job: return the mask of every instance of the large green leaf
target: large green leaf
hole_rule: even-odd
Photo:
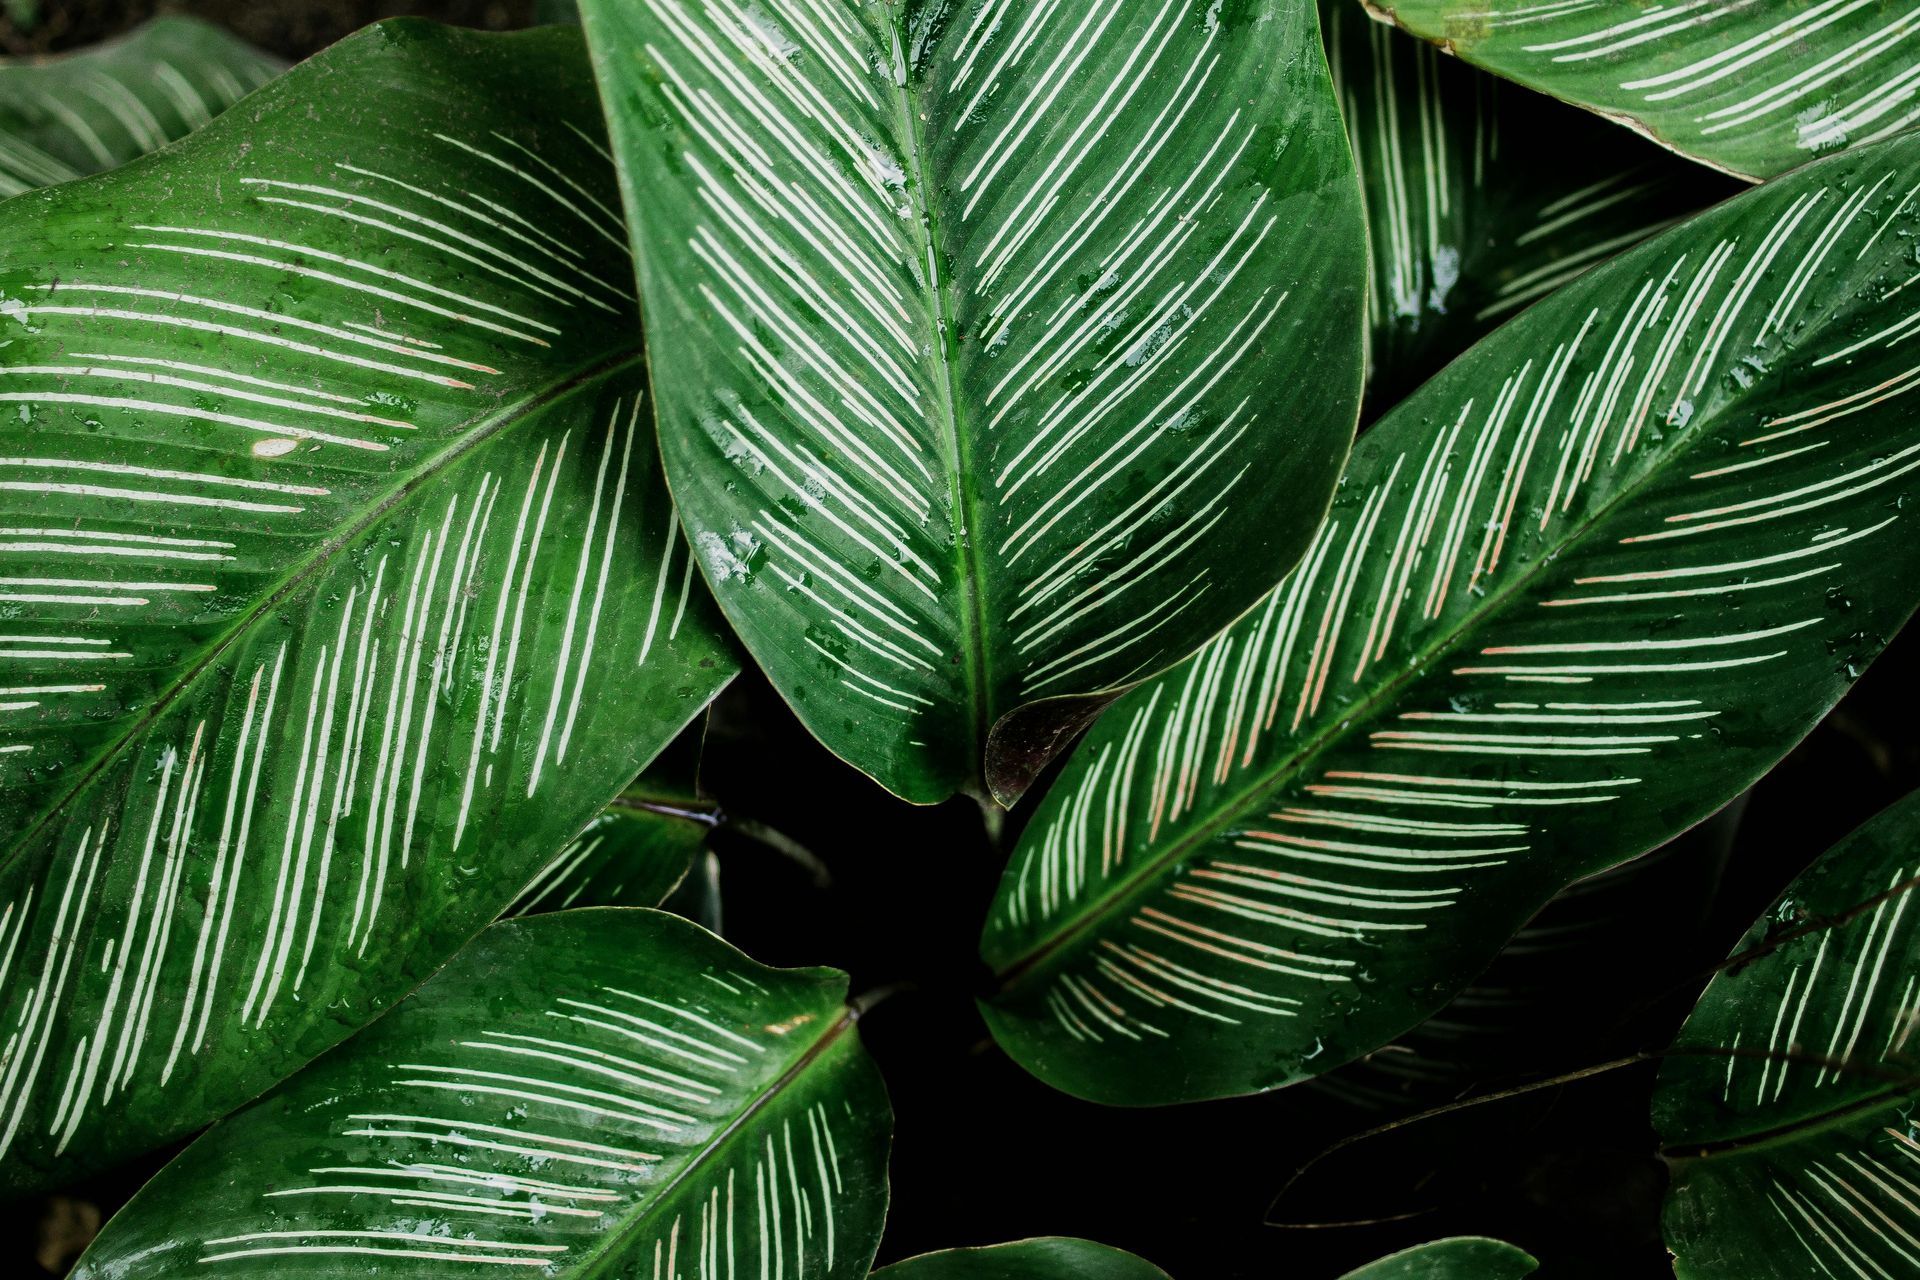
[[[874,1272],[874,1280],[1167,1280],[1166,1273],[1135,1255],[1087,1240],[1062,1237],[1044,1237],[997,1245],[945,1250],[904,1260]]]
[[[1476,1237],[1455,1237],[1415,1246],[1362,1267],[1348,1274],[1343,1280],[1517,1280],[1533,1274],[1538,1265],[1537,1261],[1520,1249],[1499,1241]]]
[[[1910,613],[1920,593],[1920,543],[1902,521],[1920,487],[1920,442],[1906,393],[1920,385],[1906,337],[1920,322],[1910,245],[1920,214],[1903,196],[1920,177],[1920,139],[1903,139],[1826,160],[1729,202],[1577,279],[1483,341],[1362,438],[1325,528],[1293,577],[1188,663],[1117,703],[1078,751],[1024,833],[986,925],[983,952],[1001,979],[987,1016],[1008,1051],[1051,1083],[1098,1100],[1151,1103],[1260,1090],[1321,1072],[1389,1040],[1446,1002],[1559,887],[1662,843],[1739,793],[1806,733]]]
[[[1896,804],[1829,850],[1763,915],[1701,997],[1662,1067],[1653,1112],[1673,1169],[1664,1226],[1679,1276],[1704,1280],[1786,1280],[1805,1276],[1888,1277],[1914,1274],[1920,1263],[1920,1120],[1913,1115],[1920,1092],[1920,1045],[1914,1039],[1920,979],[1920,798],[1920,792]]]
[[[114,1217],[74,1270],[76,1280],[143,1280],[148,1277],[457,1276],[533,1270],[552,1278],[785,1276],[795,1280],[858,1280],[866,1274],[885,1216],[890,1110],[881,1080],[853,1030],[844,975],[826,969],[776,970],[759,965],[692,924],[661,912],[617,908],[557,913],[495,925],[386,1016],[196,1141]]]
[[[816,737],[895,793],[925,803],[984,784],[1007,803],[1112,693],[1183,658],[1272,586],[1313,534],[1354,427],[1360,378],[1364,243],[1356,184],[1319,44],[1314,0],[1206,0],[908,3],[589,0],[583,7],[634,227],[665,467],[703,568],[743,641]]]
[[[1495,1079],[1504,1083],[1571,1070],[1639,1047],[1630,1016],[1672,986],[1674,974],[1696,971],[1713,957],[1694,955],[1739,816],[1739,802],[1657,850],[1576,881],[1555,896],[1520,929],[1486,969],[1439,1011],[1389,1044],[1315,1082],[1363,1106],[1399,1110],[1444,1105]]]
[[[657,476],[623,242],[578,31],[491,37],[405,22],[368,30],[303,65],[176,147],[95,179],[12,198],[0,208],[0,784],[0,1183],[35,1182],[129,1154],[211,1120],[332,1044],[423,978],[507,903],[705,702],[734,670]]]
[[[73,54],[41,60],[0,60],[0,197],[110,169],[156,149],[199,128],[281,70],[281,63],[215,27],[187,17],[169,16],[153,20],[120,39]]]
[[[1920,101],[1914,97],[1920,45],[1920,10],[1907,0],[1483,0],[1364,0],[1376,13],[1470,62],[1618,121],[1691,158],[1739,176],[1762,179],[1849,144],[1880,141],[1920,121]]]
[[[1392,406],[1493,327],[1595,264],[1740,188],[1739,184],[1668,154],[1585,113],[1513,87],[1371,20],[1353,0],[1320,0],[1335,87],[1365,193],[1370,239],[1369,415]]]

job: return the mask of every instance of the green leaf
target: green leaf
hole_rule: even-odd
[[[629,802],[625,796],[591,822],[534,876],[504,914],[520,916],[586,906],[659,906],[682,884],[712,829],[708,810],[693,808],[665,811],[650,804]]]
[[[1539,1263],[1522,1250],[1499,1241],[1474,1237],[1457,1237],[1427,1243],[1399,1252],[1350,1272],[1343,1280],[1516,1280],[1533,1274]]]
[[[662,909],[692,921],[712,932],[723,935],[723,899],[719,858],[708,848],[700,853],[678,885],[660,904]]]
[[[1702,995],[1662,1066],[1652,1110],[1672,1167],[1664,1229],[1680,1277],[1720,1280],[1911,1274],[1916,1264],[1920,1131],[1913,1114],[1920,1089],[1920,1043],[1914,1039],[1920,966],[1920,792],[1895,804],[1822,855],[1761,917]]]
[[[1503,83],[1369,19],[1353,0],[1320,0],[1336,90],[1365,193],[1371,248],[1369,404],[1387,410],[1492,328],[1600,261],[1741,188],[1739,184],[1658,150],[1595,117]]]
[[[1006,0],[902,4],[683,5],[590,0],[583,7],[634,227],[665,466],[704,571],[745,644],[817,738],[896,794],[920,803],[983,787],[1007,804],[1113,693],[1180,660],[1272,586],[1312,536],[1354,428],[1361,369],[1364,226],[1310,0],[1168,0],[1145,7],[1087,0],[1014,12]]]
[[[193,132],[282,70],[283,64],[214,26],[187,17],[170,16],[153,19],[126,36],[73,54],[45,59],[0,59],[0,198],[114,168]]]
[[[605,811],[597,816],[537,873],[502,915],[509,917],[567,909],[607,906],[662,907],[681,888],[722,816],[719,805],[702,794],[698,783],[710,713],[700,716],[666,747]],[[700,915],[675,910],[718,934],[718,928]]]
[[[0,902],[0,1184],[70,1177],[197,1128],[329,1047],[423,979],[490,918],[705,704],[734,670],[656,471],[624,249],[578,31],[486,36],[402,21],[364,31],[292,71],[178,146],[95,179],[13,198],[0,208]]]
[[[1675,974],[1698,970],[1712,958],[1695,953],[1744,803],[1739,801],[1655,851],[1576,881],[1556,895],[1521,928],[1487,967],[1445,1007],[1387,1046],[1316,1081],[1363,1106],[1399,1110],[1444,1105],[1485,1083],[1565,1072],[1640,1047],[1629,1017],[1671,987]]]
[[[856,1280],[866,1274],[884,1219],[891,1111],[879,1075],[853,1032],[844,975],[827,969],[777,970],[761,966],[694,925],[658,911],[595,908],[498,923],[383,1018],[195,1142],[116,1215],[78,1264],[74,1280],[128,1280],[180,1276],[438,1276],[539,1271],[544,1277],[782,1275],[798,1280]]]
[[[1920,30],[1920,13],[1890,0],[1805,0],[1793,4],[1688,0],[1659,4],[1569,0],[1365,0],[1374,13],[1474,64],[1617,121],[1686,156],[1732,174],[1758,181],[1850,144],[1881,141],[1920,121],[1920,105],[1912,96],[1915,39]]]
[[[1397,1036],[1462,988],[1531,914],[1568,882],[1651,849],[1727,802],[1808,731],[1911,612],[1920,593],[1920,543],[1902,521],[1920,489],[1910,393],[1920,382],[1905,336],[1920,326],[1910,242],[1920,216],[1903,195],[1920,177],[1920,139],[1905,138],[1824,161],[1729,202],[1575,280],[1482,342],[1362,438],[1324,530],[1294,576],[1191,661],[1119,702],[1081,746],[1024,832],[987,923],[982,951],[1001,979],[986,1014],[1003,1046],[1044,1080],[1106,1102],[1158,1103],[1267,1089],[1324,1071]]]
[[[904,1260],[872,1273],[875,1280],[1167,1280],[1165,1272],[1132,1254],[1087,1240],[1061,1237],[1046,1237],[990,1246],[949,1249]]]

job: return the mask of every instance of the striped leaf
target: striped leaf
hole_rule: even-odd
[[[630,800],[626,794],[594,819],[537,873],[503,914],[511,917],[589,906],[660,906],[684,882],[715,823],[710,807],[663,808],[650,801]]]
[[[46,59],[0,59],[0,198],[114,168],[184,136],[207,123],[247,93],[279,73],[283,64],[214,26],[190,18],[170,16],[153,19],[125,37],[74,54]]]
[[[602,813],[597,815],[535,875],[503,914],[510,917],[576,908],[610,906],[659,907],[682,885],[722,816],[718,804],[701,794],[698,782],[709,716],[702,716],[684,730]]]
[[[1845,146],[1883,140],[1920,122],[1920,6],[1907,0],[1477,0],[1363,0],[1372,11],[1476,65],[1611,118],[1684,155],[1737,176],[1764,179]]]
[[[249,1277],[539,1275],[556,1279],[614,1276],[858,1280],[866,1275],[884,1217],[891,1112],[878,1074],[853,1031],[842,973],[764,968],[695,926],[658,911],[594,908],[495,924],[393,1011],[194,1143],[111,1220],[72,1273],[76,1280]]]
[[[1360,371],[1363,225],[1310,0],[1178,0],[874,5],[845,0],[588,0],[583,9],[626,187],[651,340],[664,464],[705,573],[746,645],[816,737],[901,797],[931,803],[966,788],[1009,802],[1115,691],[1177,662],[1271,587],[1312,535],[1355,425]]]
[[[578,32],[486,37],[404,22],[370,29],[295,70],[178,146],[93,180],[24,195],[0,206],[0,949],[0,1184],[66,1177],[196,1128],[310,1059],[411,988],[490,918],[701,708],[733,670],[657,473],[624,248]]]
[[[1476,1237],[1455,1237],[1415,1246],[1362,1267],[1348,1274],[1343,1280],[1517,1280],[1533,1274],[1538,1265],[1536,1260],[1521,1250],[1499,1241]]]
[[[1834,156],[1737,198],[1577,279],[1480,343],[1362,438],[1325,527],[1293,576],[1192,660],[1116,704],[1068,764],[1025,832],[990,913],[982,950],[1001,980],[987,1017],[1011,1054],[1051,1083],[1095,1099],[1149,1104],[1267,1089],[1321,1072],[1389,1041],[1457,993],[1531,914],[1566,883],[1653,848],[1725,803],[1775,762],[1829,708],[1920,599],[1920,543],[1904,521],[1920,486],[1920,450],[1907,394],[1920,385],[1909,335],[1920,328],[1910,245],[1920,214],[1904,197],[1920,180],[1920,138]]]
[[[1920,1126],[1913,1113],[1920,1090],[1920,880],[1920,793],[1900,801],[1822,855],[1753,926],[1729,965],[1708,985],[1662,1066],[1653,1109],[1672,1172],[1664,1230],[1680,1277],[1702,1280],[1797,1280],[1801,1277],[1888,1277],[1914,1274],[1920,1262]]]
[[[1713,959],[1696,953],[1743,804],[1739,801],[1655,851],[1577,881],[1556,895],[1518,931],[1490,965],[1444,1007],[1392,1043],[1315,1082],[1363,1107],[1401,1112],[1442,1105],[1485,1085],[1571,1070],[1640,1047],[1630,1016],[1670,988],[1676,974],[1699,970]]]
[[[1354,0],[1322,0],[1322,18],[1336,90],[1364,190],[1370,237],[1368,417],[1391,407],[1479,337],[1582,272],[1676,221],[1740,189],[1739,184],[1667,154],[1585,113],[1513,87],[1367,18]]]
[[[1060,1237],[1044,1237],[997,1245],[946,1250],[911,1258],[876,1271],[873,1280],[1167,1280],[1165,1272],[1132,1254],[1086,1240]]]

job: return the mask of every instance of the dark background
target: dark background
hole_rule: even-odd
[[[1522,1244],[1543,1258],[1542,1280],[1638,1280],[1671,1275],[1657,1225],[1665,1175],[1646,1116],[1651,1073],[1639,1067],[1406,1128],[1320,1165],[1293,1189],[1278,1215],[1318,1227],[1264,1226],[1276,1192],[1327,1144],[1385,1120],[1310,1086],[1256,1098],[1155,1110],[1117,1110],[1074,1101],[1030,1079],[992,1045],[972,1003],[980,982],[975,940],[1002,864],[969,800],[921,810],[895,801],[814,744],[760,677],[747,675],[724,696],[713,717],[703,783],[727,810],[774,825],[818,853],[833,875],[824,889],[799,865],[724,829],[717,836],[727,937],[768,964],[834,965],[852,973],[854,992],[892,991],[863,1021],[864,1035],[888,1082],[897,1116],[892,1205],[881,1262],[936,1248],[1048,1234],[1080,1235],[1137,1251],[1184,1280],[1325,1280],[1392,1250],[1443,1235],[1484,1232]],[[1620,966],[1636,986],[1633,1016],[1562,1058],[1579,1065],[1666,1043],[1708,972],[1785,883],[1832,841],[1920,782],[1911,669],[1920,655],[1920,635],[1897,640],[1840,708],[1750,795],[1703,927],[1675,931],[1652,914],[1619,930]],[[54,53],[119,33],[158,11],[194,13],[293,61],[378,18],[413,13],[480,28],[509,29],[533,20],[534,0],[212,0],[168,5],[135,0],[0,0],[0,53]],[[160,1153],[62,1194],[0,1205],[0,1277],[58,1274],[97,1226],[170,1154]],[[1025,814],[1016,811],[1004,836],[1010,842]]]

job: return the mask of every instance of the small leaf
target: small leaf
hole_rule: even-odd
[[[1504,83],[1367,18],[1355,0],[1320,0],[1336,91],[1366,197],[1371,268],[1368,418],[1391,407],[1497,324],[1609,257],[1741,188],[1740,184],[1659,150],[1595,117]]]
[[[1920,792],[1893,805],[1822,855],[1759,919],[1703,993],[1661,1069],[1652,1109],[1672,1170],[1664,1230],[1680,1276],[1689,1280],[1786,1280],[1815,1275],[1910,1275],[1920,1223],[1920,1126],[1913,1115],[1920,1092],[1920,1008]]]
[[[192,1144],[116,1215],[73,1272],[75,1280],[127,1280],[179,1276],[431,1276],[537,1272],[561,1280],[594,1276],[779,1274],[798,1280],[857,1280],[866,1274],[883,1222],[891,1112],[878,1074],[853,1032],[844,976],[828,969],[776,970],[759,965],[697,927],[663,912],[598,908],[497,923],[385,1016]]]
[[[1881,0],[1824,0],[1796,4],[1687,0],[1665,4],[1625,4],[1588,0],[1364,0],[1374,13],[1476,65],[1627,125],[1677,152],[1737,176],[1760,180],[1847,145],[1882,141],[1920,121],[1920,106],[1911,95],[1914,40],[1920,19],[1910,6]]]
[[[1309,0],[1174,0],[1153,6],[1090,0],[1020,8],[1002,0],[936,5],[588,0],[583,6],[634,227],[664,461],[702,567],[745,644],[809,729],[835,753],[912,802],[937,802],[964,788],[1010,802],[1114,693],[1180,660],[1273,585],[1312,536],[1354,429],[1361,369],[1364,223]]]
[[[713,827],[698,811],[669,812],[618,802],[595,818],[547,864],[502,914],[512,917],[580,907],[603,906],[659,907],[683,883]]]
[[[283,64],[210,24],[179,15],[154,18],[122,38],[53,59],[0,59],[0,198],[113,168],[193,132],[282,70]]]
[[[1422,1244],[1386,1257],[1347,1274],[1342,1280],[1519,1280],[1534,1273],[1539,1263],[1521,1250],[1499,1241],[1475,1237],[1457,1237]]]
[[[312,1058],[416,985],[489,919],[705,705],[736,669],[657,472],[625,246],[578,30],[488,36],[405,20],[368,29],[301,65],[178,145],[107,174],[0,203],[0,899],[0,1185],[68,1178],[200,1127]]]
[[[1104,1102],[1163,1103],[1268,1089],[1325,1071],[1392,1039],[1446,1002],[1551,895],[1571,881],[1652,849],[1720,807],[1771,766],[1829,709],[1920,601],[1920,543],[1905,522],[1920,496],[1920,447],[1908,394],[1920,386],[1906,338],[1920,323],[1910,242],[1920,216],[1903,197],[1920,179],[1920,139],[1910,136],[1816,163],[1728,202],[1580,277],[1480,343],[1362,437],[1325,528],[1293,577],[1190,661],[1118,702],[1078,749],[1025,830],[988,920],[982,951],[1001,979],[986,1016],[1008,1052],[1051,1084]]]
[[[1044,1237],[997,1245],[944,1250],[908,1259],[874,1271],[872,1280],[1167,1280],[1165,1272],[1132,1254],[1087,1240],[1061,1237]]]

